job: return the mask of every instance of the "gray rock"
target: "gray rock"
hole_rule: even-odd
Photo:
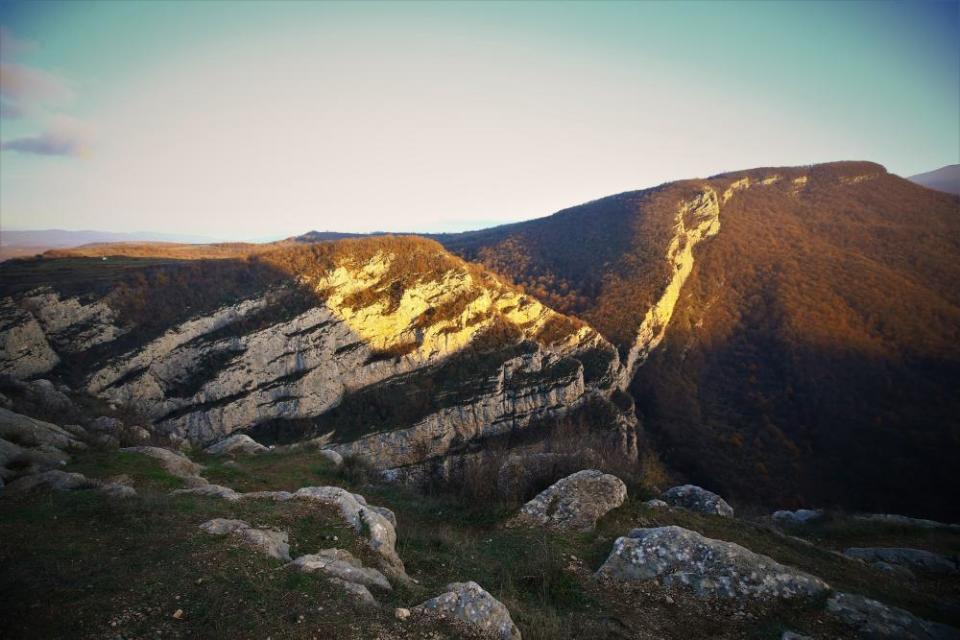
[[[54,424],[36,419],[0,408],[0,437],[25,448],[46,445],[60,449],[84,449],[85,445],[64,429]]]
[[[142,454],[158,460],[163,468],[172,475],[179,477],[195,476],[203,469],[202,465],[195,463],[183,455],[170,450],[151,446],[138,446],[125,448],[122,450]]]
[[[519,513],[506,524],[510,527],[537,527],[565,531],[589,531],[594,529],[598,520],[611,510],[621,506],[626,498],[627,492],[626,486],[620,479],[597,470],[582,470],[558,481],[524,505]]]
[[[395,549],[396,541],[396,531],[390,519],[368,506],[364,497],[337,487],[324,486],[326,487],[304,487],[294,493],[294,498],[313,501],[336,508],[347,523],[351,525],[355,531],[365,536],[371,548],[380,556],[384,563],[383,569],[389,574],[404,581],[408,580],[401,560]]]
[[[46,487],[58,491],[70,491],[82,489],[96,488],[99,484],[80,473],[72,473],[56,470],[52,470],[22,477],[10,484],[7,489],[12,492],[27,491],[41,487]]]
[[[125,430],[125,436],[128,441],[143,444],[148,443],[151,439],[152,435],[150,431],[141,426],[134,425],[132,426],[128,426]]]
[[[336,467],[343,465],[343,458],[341,454],[331,449],[320,449],[317,453],[318,456],[325,459]]]
[[[277,501],[286,501],[293,498],[293,494],[285,491],[260,491],[256,492],[250,492],[239,494],[240,498],[245,500],[250,499],[267,499]]]
[[[248,545],[269,556],[277,559],[290,561],[289,553],[288,534],[282,531],[271,529],[262,529],[254,528],[244,521],[218,518],[202,523],[199,528],[207,533],[214,535],[233,535]]]
[[[476,583],[476,582],[453,583],[446,585],[448,591],[415,607],[416,610],[432,611],[455,617],[476,627],[488,634],[501,640],[521,640],[521,633],[514,623],[507,608]]]
[[[26,399],[34,403],[42,406],[49,411],[58,414],[66,414],[74,409],[74,405],[70,398],[60,391],[55,386],[51,381],[44,379],[29,381],[24,383],[24,388]]]
[[[199,486],[185,489],[173,490],[172,495],[196,495],[221,498],[230,501],[239,501],[242,496],[230,488],[219,485],[211,484],[207,484]]]
[[[10,297],[0,301],[0,323],[5,327],[0,333],[0,374],[6,374],[19,379],[48,372],[60,362],[60,358],[50,345],[42,327],[30,312],[17,306]]]
[[[361,584],[334,577],[329,580],[330,582],[344,590],[347,594],[359,604],[372,607],[378,606],[377,601],[366,586]]]
[[[663,493],[660,498],[672,506],[685,508],[692,511],[726,517],[733,517],[733,510],[728,503],[716,494],[697,486],[688,484],[674,487]]]
[[[340,549],[325,549],[316,554],[300,556],[293,561],[292,565],[302,571],[309,572],[316,572],[368,587],[376,587],[389,591],[392,587],[386,577],[380,572],[372,568],[365,568],[360,561],[347,551]]]
[[[118,419],[106,416],[101,416],[89,422],[87,429],[91,432],[104,433],[117,436],[125,429],[124,423]]]
[[[262,453],[268,451],[268,448],[252,439],[250,436],[243,434],[234,434],[206,448],[204,451],[209,454],[218,456],[225,455],[235,455],[239,454],[252,455]]]
[[[949,524],[926,519],[914,518],[906,516],[894,514],[857,514],[852,517],[858,520],[882,524],[902,526],[925,529],[938,529],[942,528],[955,529],[960,529],[960,524]]]
[[[804,635],[789,630],[784,632],[781,636],[781,640],[814,640],[812,637]]]
[[[811,597],[825,593],[830,587],[818,578],[778,563],[771,558],[753,552],[737,544],[707,538],[696,532],[674,526],[646,529],[634,529],[625,537],[618,538],[609,557],[597,572],[597,576],[626,581],[656,580],[666,586],[687,586],[699,597],[744,598],[772,598],[785,599]]]
[[[911,580],[916,578],[915,574],[906,567],[888,563],[882,561],[872,562],[872,566],[876,569],[885,573],[894,578],[907,580]]]
[[[669,508],[669,505],[664,501],[656,498],[647,501],[642,504],[648,508],[661,509]]]
[[[874,640],[955,640],[960,638],[960,631],[949,626],[920,619],[905,610],[888,606],[876,601],[857,595],[836,592],[827,602],[828,612],[843,623],[853,628],[858,637]]]
[[[960,565],[955,557],[951,557],[923,550],[907,548],[887,548],[883,547],[863,548],[854,547],[844,550],[845,556],[871,563],[885,563],[905,568],[913,571],[938,574],[953,575],[960,573]]]
[[[808,523],[821,519],[825,513],[821,510],[799,509],[794,511],[782,510],[777,511],[772,514],[772,518],[778,523],[790,525],[796,525]]]

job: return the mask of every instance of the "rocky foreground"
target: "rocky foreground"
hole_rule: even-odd
[[[691,484],[657,492],[643,485],[629,486],[614,475],[587,468],[557,481],[524,504],[504,502],[479,506],[452,495],[427,496],[381,482],[374,471],[317,443],[269,448],[238,434],[199,450],[162,447],[149,432],[105,415],[81,425],[59,425],[0,408],[0,477],[6,483],[0,495],[0,592],[6,608],[0,627],[2,637],[137,638],[143,637],[500,638],[880,638],[957,639],[960,532],[956,527],[883,515],[847,516],[819,511],[779,512],[772,517],[741,519],[721,496]],[[56,398],[57,390],[42,384],[30,392]]]

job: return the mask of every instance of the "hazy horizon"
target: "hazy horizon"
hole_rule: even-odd
[[[362,3],[0,3],[0,227],[10,230],[47,228],[202,235],[231,240],[289,236],[312,230],[442,232],[493,226],[542,216],[594,198],[674,180],[754,167],[812,164],[837,160],[871,160],[904,177],[960,162],[960,71],[957,2],[749,3],[736,12],[734,3]]]

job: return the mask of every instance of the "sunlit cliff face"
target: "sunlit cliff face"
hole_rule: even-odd
[[[442,356],[462,349],[494,327],[505,329],[520,338],[545,341],[544,332],[550,323],[559,323],[561,332],[548,340],[554,347],[562,350],[599,337],[592,329],[558,314],[531,297],[511,289],[489,275],[475,273],[464,265],[453,265],[438,278],[401,283],[402,274],[397,271],[395,254],[381,251],[365,262],[358,264],[341,264],[309,284],[324,296],[326,306],[366,343],[373,349],[421,360]]]

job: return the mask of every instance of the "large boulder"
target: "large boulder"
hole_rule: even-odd
[[[232,535],[248,545],[270,557],[286,561],[290,560],[289,551],[288,536],[287,532],[271,529],[262,529],[251,527],[246,521],[217,518],[206,522],[200,525],[200,529],[212,535]]]
[[[368,587],[377,587],[388,591],[392,588],[386,577],[376,569],[364,567],[361,561],[355,557],[348,551],[341,549],[325,549],[315,554],[311,554],[298,557],[291,564],[303,572],[317,572],[333,578],[362,585]]]
[[[960,631],[949,626],[921,619],[904,610],[886,605],[862,596],[844,593],[836,593],[827,602],[827,611],[843,623],[853,628],[858,637],[873,640],[957,640],[960,636]]]
[[[949,575],[954,575],[960,573],[960,566],[956,557],[951,557],[919,549],[886,547],[858,548],[854,547],[844,550],[844,556],[874,564],[881,563],[902,567],[912,571]]]
[[[733,517],[734,512],[731,506],[722,498],[716,494],[697,486],[688,484],[674,487],[663,493],[660,498],[672,506],[681,507],[693,511],[726,517]]]
[[[626,581],[656,580],[667,586],[686,586],[702,597],[743,598],[769,598],[786,599],[817,596],[826,592],[829,588],[825,582],[813,576],[778,563],[769,557],[758,554],[734,543],[707,538],[696,532],[675,526],[645,529],[634,529],[625,537],[618,538],[609,557],[597,572],[597,576]]]
[[[267,447],[257,442],[247,435],[243,434],[234,434],[214,444],[207,447],[204,451],[209,454],[218,456],[244,454],[251,455],[263,453],[269,450]]]
[[[521,633],[514,623],[507,608],[474,581],[447,584],[448,591],[415,607],[422,611],[432,611],[452,616],[477,627],[490,636],[504,640],[521,640]]]
[[[518,514],[506,524],[510,527],[539,527],[553,530],[574,531],[589,531],[595,528],[597,521],[608,512],[622,505],[627,495],[626,485],[617,477],[597,470],[582,470],[558,481],[524,505]]]

